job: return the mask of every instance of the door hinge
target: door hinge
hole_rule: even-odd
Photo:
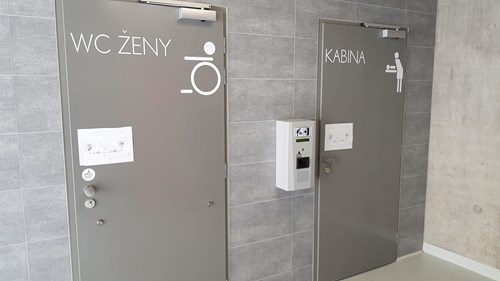
[[[224,37],[223,52],[225,55],[226,53],[226,47],[227,49],[226,44],[226,37]]]
[[[396,236],[396,244],[400,243],[399,242],[399,233],[397,233]]]
[[[226,162],[225,165],[225,169],[224,167],[225,173],[224,172],[225,175],[226,180],[228,176],[228,166]]]

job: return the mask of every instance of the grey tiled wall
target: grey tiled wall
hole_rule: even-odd
[[[318,17],[406,25],[410,27],[407,92],[405,104],[405,121],[402,176],[399,255],[420,250],[422,241],[432,75],[436,0],[359,0],[355,1],[301,0],[252,1],[244,0],[203,1],[229,8],[229,102],[229,265],[230,281],[306,281],[312,279],[312,268],[314,191],[286,192],[274,188],[275,135],[274,120],[289,118],[315,118],[316,100],[317,39]],[[0,226],[0,280],[25,280],[56,281],[70,280],[67,225],[59,99],[53,0],[0,0]]]
[[[0,0],[0,281],[71,281],[68,236],[66,192],[64,175],[61,118],[54,10],[54,0]]]

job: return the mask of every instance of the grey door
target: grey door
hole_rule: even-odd
[[[321,127],[319,152],[321,161],[319,171],[318,207],[317,274],[319,281],[329,281],[342,279],[395,261],[397,256],[397,244],[401,151],[403,116],[403,80],[406,52],[406,39],[384,39],[380,37],[381,30],[359,25],[322,21],[320,33],[320,83],[319,116]],[[327,132],[328,124],[352,124],[352,131],[340,128]],[[331,173],[326,172],[329,165],[332,169]],[[331,165],[324,160],[332,159]]]
[[[73,271],[74,280],[89,281],[192,281],[196,280],[221,281],[226,279],[226,212],[225,145],[224,12],[217,11],[217,22],[177,21],[177,8],[115,1],[58,0],[58,26],[61,69],[65,143]],[[78,129],[118,128],[132,126],[134,155],[133,162],[88,166],[80,165]],[[89,198],[83,191],[87,185],[95,186],[95,207],[89,210],[84,204]],[[88,181],[83,180],[82,173],[87,167],[95,170],[95,179]]]

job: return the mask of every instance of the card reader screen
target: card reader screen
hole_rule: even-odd
[[[307,138],[303,138],[305,139],[297,139],[296,142],[299,143],[305,142],[309,142],[309,139]]]
[[[309,168],[310,164],[310,158],[308,157],[300,157],[302,158],[297,158],[297,164],[296,168],[298,169],[302,169]]]

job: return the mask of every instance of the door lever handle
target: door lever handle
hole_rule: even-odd
[[[334,157],[323,157],[322,160],[322,162],[327,163],[325,164],[331,165],[335,164],[336,160]]]
[[[334,165],[336,161],[337,160],[333,157],[323,157],[321,160],[322,162],[326,164],[324,170],[325,174],[331,174],[332,170],[332,165]]]
[[[86,196],[90,198],[94,196],[96,194],[96,190],[94,186],[90,185],[84,188],[84,192]]]

